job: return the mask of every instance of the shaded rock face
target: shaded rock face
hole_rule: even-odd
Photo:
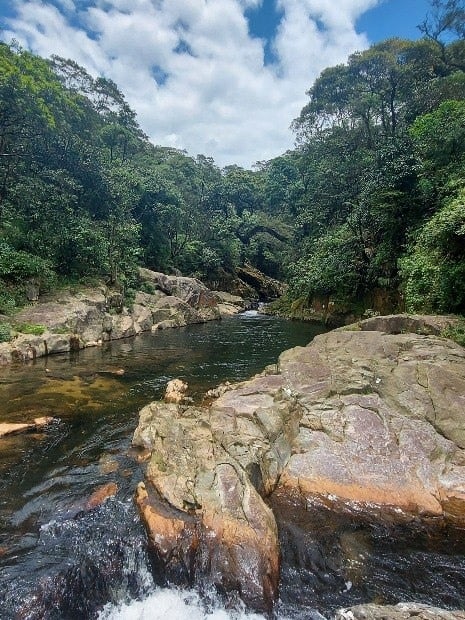
[[[282,353],[275,374],[263,374],[224,391],[207,409],[153,403],[143,410],[133,443],[151,451],[143,500],[137,499],[154,548],[161,558],[164,549],[191,574],[204,569],[215,584],[238,591],[246,602],[264,610],[276,593],[279,554],[275,518],[261,498],[266,497],[277,515],[293,503],[309,509],[319,503],[331,510],[402,523],[423,519],[429,524],[446,523],[465,526],[465,349],[443,338],[413,334],[390,334],[373,331],[336,331],[316,337],[312,344]],[[176,512],[167,516],[159,505]],[[154,511],[156,516],[149,519],[146,512]]]
[[[285,285],[281,282],[269,277],[250,265],[245,265],[245,266],[237,268],[237,273],[238,277],[255,291],[260,301],[268,301],[281,296],[285,290]]]

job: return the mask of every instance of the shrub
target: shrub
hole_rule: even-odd
[[[3,323],[0,323],[0,342],[8,342],[10,341],[12,337],[10,324],[5,322],[1,322]]]
[[[448,338],[454,341],[464,347],[465,347],[465,319],[461,319],[456,325],[450,326],[443,330],[441,334],[443,337]]]

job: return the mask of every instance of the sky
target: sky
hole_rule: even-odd
[[[346,61],[349,54],[389,37],[419,38],[417,25],[423,21],[429,9],[429,0],[4,0],[0,0],[0,38],[5,41],[17,40],[21,46],[47,58],[53,54],[75,60],[95,76],[102,75],[115,81],[136,113],[142,128],[154,144],[184,149],[191,155],[202,154],[213,157],[219,166],[235,164],[249,168],[256,162],[270,159],[293,147],[294,139],[290,126],[308,100],[306,92],[324,68]]]

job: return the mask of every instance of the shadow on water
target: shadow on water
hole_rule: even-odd
[[[0,370],[0,421],[22,421],[45,415],[56,419],[45,431],[1,439],[0,464],[0,619],[63,620],[95,618],[106,603],[131,603],[126,618],[206,618],[205,596],[200,602],[195,595],[155,590],[146,552],[146,540],[132,501],[133,490],[143,474],[129,447],[142,405],[161,397],[167,381],[177,376],[190,382],[190,395],[196,400],[219,382],[243,380],[275,362],[281,350],[308,343],[322,328],[250,313],[219,322],[144,335],[130,340],[118,341],[74,354],[40,359],[33,365]],[[321,618],[316,610],[325,615],[338,606],[370,601],[391,602],[413,600],[453,607],[462,607],[465,594],[465,547],[460,536],[444,531],[439,535],[413,527],[390,527],[361,522],[352,515],[336,515],[328,511],[277,507],[283,556],[281,600],[277,610],[280,618]],[[115,484],[116,494],[101,505],[91,506],[88,501],[96,489]],[[165,609],[161,601],[178,609],[180,615],[154,615],[155,608]],[[137,616],[136,599],[147,599]],[[231,617],[225,612],[218,612],[217,619]]]

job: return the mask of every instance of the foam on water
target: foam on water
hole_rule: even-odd
[[[240,611],[227,610],[221,607],[219,603],[213,608],[206,607],[197,593],[190,591],[183,591],[175,589],[159,589],[143,601],[134,601],[119,606],[107,605],[98,617],[98,620],[265,620],[264,616]]]

